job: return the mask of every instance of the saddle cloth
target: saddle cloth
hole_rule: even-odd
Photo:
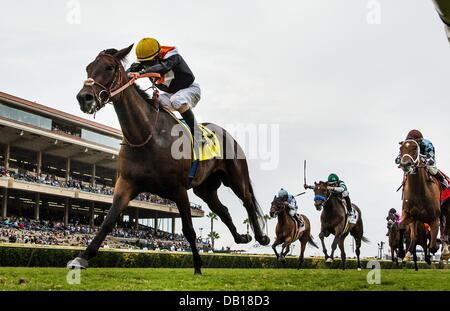
[[[215,132],[214,132],[205,126],[199,123],[199,128],[201,129],[202,133],[205,142],[200,148],[199,153],[199,161],[203,161],[215,158],[221,157],[222,152],[221,151],[221,147],[220,142]],[[179,119],[173,112],[163,107],[160,108],[163,109],[167,112],[185,129],[191,140],[192,150],[194,147],[193,141],[194,142],[192,134],[188,126],[183,119]],[[197,160],[196,153],[193,149],[193,160]]]
[[[450,200],[450,188],[449,188],[445,189],[445,190],[441,192],[441,205],[443,205],[449,198]]]
[[[347,217],[348,223],[352,224],[356,224],[357,220],[358,222],[359,215],[358,211],[355,209],[353,205],[352,206],[352,214]],[[342,200],[342,202],[347,212],[347,206],[345,200]]]
[[[294,217],[290,216],[293,218],[297,225],[296,230],[294,237],[294,241],[299,238],[300,235],[306,228],[304,219],[302,215],[298,215],[300,219],[300,223],[297,218],[298,217]]]

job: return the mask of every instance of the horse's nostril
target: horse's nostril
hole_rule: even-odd
[[[89,103],[93,101],[94,99],[94,98],[91,94],[87,93],[84,95],[84,98],[85,102]]]

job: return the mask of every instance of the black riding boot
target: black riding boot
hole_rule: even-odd
[[[194,139],[194,141],[200,142],[202,138],[202,134],[198,124],[194,115],[191,108],[181,114],[183,118],[186,122],[190,129],[192,135]]]
[[[347,214],[349,215],[351,214],[353,210],[352,208],[352,204],[349,196],[345,196],[347,197],[344,197],[347,207]]]
[[[196,160],[193,163],[189,172],[189,177],[191,182],[194,177],[196,171],[198,167],[200,153],[199,148],[201,148],[202,138],[202,134],[194,115],[191,109],[188,109],[188,110],[182,113],[181,114],[183,118],[189,127],[192,135],[194,143],[193,148],[195,155]]]

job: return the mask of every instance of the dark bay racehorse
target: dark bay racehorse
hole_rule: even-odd
[[[121,62],[132,49],[132,45],[119,51],[110,49],[100,53],[86,68],[88,79],[77,96],[81,110],[86,113],[94,113],[103,107],[107,102],[112,101],[124,136],[124,143],[120,150],[118,169],[119,176],[115,185],[112,205],[98,233],[82,255],[68,264],[69,267],[86,267],[89,259],[96,255],[101,244],[108,233],[112,231],[118,217],[132,199],[142,192],[149,192],[174,201],[181,216],[183,233],[190,244],[193,255],[195,274],[201,274],[201,261],[196,244],[196,237],[191,218],[191,210],[187,190],[192,186],[194,193],[206,202],[211,210],[219,216],[229,229],[236,243],[249,243],[251,239],[250,235],[238,233],[233,223],[227,207],[222,204],[217,195],[217,189],[223,184],[231,189],[242,201],[247,211],[256,240],[263,245],[269,244],[270,240],[263,232],[265,224],[262,212],[256,200],[249,176],[247,162],[240,146],[225,130],[216,125],[208,124],[208,128],[212,129],[222,141],[222,157],[200,162],[195,179],[189,184],[188,174],[191,164],[192,150],[190,146],[190,138],[182,128],[181,135],[187,139],[189,147],[183,149],[183,157],[173,150],[173,145],[180,140],[180,130],[174,136],[173,131],[179,123],[164,110],[160,110],[144,91],[134,85],[113,96],[111,95],[129,81]]]
[[[273,217],[277,216],[278,222],[276,226],[276,239],[272,246],[278,260],[285,261],[285,257],[289,252],[291,244],[298,240],[300,241],[301,250],[299,258],[298,269],[300,269],[304,260],[304,253],[307,243],[308,243],[317,248],[318,248],[311,235],[311,227],[309,219],[305,215],[301,215],[304,222],[304,230],[300,231],[297,223],[289,214],[289,207],[287,201],[275,196],[271,204],[270,217]],[[276,247],[281,244],[283,244],[280,254],[277,252]]]
[[[414,262],[417,262],[416,248],[417,240],[417,229],[420,223],[425,223],[430,225],[430,238],[429,249],[431,253],[435,253],[438,249],[437,242],[437,237],[440,225],[440,186],[438,181],[431,177],[427,170],[420,153],[420,148],[418,143],[414,140],[406,140],[400,143],[400,166],[404,172],[403,206],[402,210],[403,214],[402,218],[405,225],[409,227],[409,238],[411,242],[408,248],[408,252],[405,257],[405,260],[410,260],[412,255]]]
[[[341,198],[335,195],[329,190],[326,182],[321,181],[312,186],[305,186],[305,188],[313,189],[315,194],[314,203],[315,206],[318,211],[322,210],[321,217],[321,230],[319,235],[326,261],[329,262],[333,261],[336,247],[339,246],[341,253],[342,269],[345,269],[346,256],[344,246],[344,242],[349,233],[355,238],[355,251],[357,258],[358,270],[361,270],[360,257],[361,241],[368,242],[370,241],[363,236],[363,228],[362,215],[359,207],[352,203],[353,208],[358,212],[358,221],[354,224],[348,223],[347,219],[346,210]],[[332,245],[332,250],[330,256],[329,256],[323,239],[331,234],[335,235]]]

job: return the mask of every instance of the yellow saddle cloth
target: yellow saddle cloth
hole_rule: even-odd
[[[202,124],[199,124],[199,128],[201,129],[202,133],[205,143],[200,147],[199,154],[199,161],[203,161],[215,158],[222,157],[220,142],[215,132],[206,127]],[[162,108],[170,114],[179,124],[185,128],[191,140],[192,148],[194,147],[193,141],[193,137],[191,132],[188,126],[184,121],[180,119],[168,109]],[[197,160],[196,153],[193,149],[194,160]]]

